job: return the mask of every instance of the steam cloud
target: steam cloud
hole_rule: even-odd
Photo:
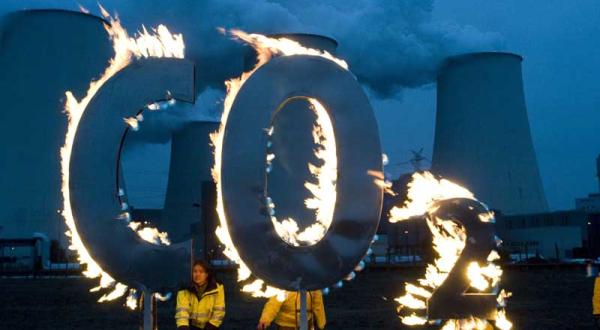
[[[395,0],[329,0],[321,1],[297,0],[254,0],[250,1],[228,0],[206,0],[202,1],[180,0],[134,0],[130,1],[106,0],[101,4],[111,12],[117,12],[130,33],[136,30],[143,24],[148,27],[163,23],[170,27],[172,32],[183,33],[186,46],[186,57],[197,63],[197,82],[200,104],[191,109],[185,107],[150,115],[140,131],[140,135],[157,142],[168,140],[172,131],[189,121],[218,117],[218,101],[222,94],[224,81],[241,73],[247,48],[219,33],[216,27],[237,28],[252,32],[268,33],[305,32],[331,36],[339,42],[338,56],[348,61],[351,69],[361,82],[379,98],[395,97],[405,87],[416,87],[433,82],[440,64],[448,56],[466,52],[500,50],[503,46],[502,38],[496,33],[482,32],[471,26],[461,26],[452,22],[435,22],[432,17],[434,0],[399,1]],[[11,0],[0,4],[0,13],[18,9],[33,8],[59,8],[79,10],[77,3],[61,4],[51,1]],[[98,13],[96,0],[85,0],[79,2],[93,13]]]

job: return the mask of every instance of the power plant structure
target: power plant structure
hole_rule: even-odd
[[[499,210],[504,214],[521,214],[547,212],[548,206],[543,189],[531,136],[524,94],[521,65],[522,57],[513,53],[490,52],[466,54],[448,58],[438,73],[437,94],[437,107],[432,165],[432,172],[438,174],[470,189],[480,201],[484,202],[492,209]]]
[[[600,154],[596,159],[596,170],[598,182],[598,191],[594,193],[590,193],[587,197],[580,198],[576,198],[575,205],[576,209],[581,210],[588,213],[600,213]]]
[[[64,143],[68,115],[64,113],[65,93],[68,89],[79,99],[84,97],[91,81],[100,77],[114,53],[102,19],[77,12],[58,10],[33,10],[9,14],[2,19],[0,31],[0,97],[3,101],[0,124],[0,139],[4,143],[0,157],[0,212],[1,237],[13,238],[30,237],[35,232],[45,233],[51,239],[58,240],[63,247],[67,247],[66,226],[59,212],[62,208],[60,159],[60,149]]]
[[[160,221],[157,225],[160,229],[169,233],[169,237],[172,242],[180,242],[190,238],[190,225],[201,220],[203,205],[205,199],[202,192],[202,187],[207,184],[211,185],[213,181],[211,171],[214,161],[213,151],[210,142],[209,135],[217,130],[219,126],[219,122],[190,122],[183,129],[172,134],[169,174],[165,202]]]
[[[0,234],[2,238],[30,237],[35,232],[42,232],[65,248],[68,244],[65,235],[66,227],[59,212],[62,207],[60,163],[60,151],[66,130],[67,116],[64,112],[65,91],[71,90],[78,99],[84,97],[90,82],[101,75],[113,53],[102,19],[82,13],[58,10],[35,10],[11,14],[3,20],[0,33],[0,92],[5,104],[0,132],[0,137],[9,142],[1,154],[0,169],[3,187],[12,187],[1,191]],[[432,171],[469,188],[482,202],[506,215],[540,214],[548,212],[530,132],[523,88],[520,55],[507,53],[472,53],[449,58],[438,73],[437,110]],[[161,210],[132,209],[132,214],[150,222],[161,231],[167,232],[172,242],[177,244],[195,236],[197,253],[209,253],[218,244],[213,235],[217,220],[214,211],[214,186],[211,175],[213,155],[208,136],[219,128],[216,122],[191,122],[172,136],[170,164],[164,206]],[[302,228],[315,217],[305,206],[298,193],[285,193],[292,187],[298,191],[311,176],[306,159],[314,161],[310,132],[315,118],[304,99],[287,102],[273,118],[273,149],[277,155],[267,186],[282,215],[297,219]],[[337,45],[335,40],[322,36],[306,34],[281,35],[298,41],[307,46],[326,50],[334,55]],[[244,64],[246,71],[255,64],[255,54],[249,50]]]
[[[64,108],[66,90],[72,91],[78,100],[84,97],[91,81],[101,76],[113,54],[111,42],[104,26],[107,22],[98,17],[83,13],[63,10],[31,10],[10,14],[3,18],[0,35],[0,68],[3,73],[0,79],[0,92],[5,105],[0,136],[5,141],[19,140],[3,149],[0,170],[3,186],[12,189],[3,189],[0,196],[2,200],[0,234],[2,238],[17,238],[28,237],[36,232],[44,233],[64,248],[69,244],[64,234],[67,229],[60,213],[63,206],[61,188],[60,149],[64,142],[68,118]],[[140,216],[140,220],[149,221],[160,230],[167,232],[172,243],[186,241],[192,234],[199,235],[214,232],[215,221],[214,208],[214,188],[211,175],[213,156],[208,135],[218,129],[218,122],[191,122],[172,136],[169,177],[163,210],[132,209],[132,217]],[[310,46],[325,49],[333,53],[337,44],[329,38],[306,34],[295,34],[287,36]],[[299,130],[285,129],[289,132],[276,137],[288,139],[282,149],[294,144],[295,138],[301,135],[310,137],[313,115],[310,111],[303,111],[309,115]],[[286,125],[303,119],[294,108],[305,108],[303,104],[291,103],[275,125]],[[285,186],[285,180],[273,179],[273,190]],[[250,53],[245,65],[253,66],[253,57]],[[307,172],[306,162],[297,165]],[[291,152],[290,157],[302,157]],[[312,152],[310,147],[303,151]],[[275,185],[279,181],[284,185]],[[291,158],[288,163],[295,163]]]
[[[98,17],[84,13],[62,10],[28,10],[7,15],[1,20],[0,39],[0,92],[5,106],[0,123],[0,137],[7,142],[0,155],[0,176],[3,187],[11,187],[0,192],[0,238],[10,240],[28,238],[38,232],[47,235],[59,249],[65,249],[70,244],[65,234],[67,228],[60,212],[63,207],[61,188],[60,150],[64,143],[68,118],[64,108],[66,91],[71,91],[78,100],[86,95],[90,82],[97,79],[102,75],[114,53],[109,36],[103,24],[109,23]],[[174,244],[190,238],[193,224],[201,220],[200,211],[202,182],[213,182],[209,172],[213,163],[208,134],[218,128],[217,123],[191,123],[173,137],[171,168],[164,211],[140,212],[133,211],[134,215],[142,213],[143,218],[164,231],[168,232]]]

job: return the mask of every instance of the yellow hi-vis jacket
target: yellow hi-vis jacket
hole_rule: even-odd
[[[260,321],[269,324],[274,323],[282,327],[289,327],[294,328],[299,327],[300,317],[300,293],[287,291],[286,298],[283,302],[278,301],[276,297],[271,297],[265,305],[263,309]],[[314,323],[318,329],[324,329],[326,323],[326,319],[322,294],[320,290],[307,292],[307,313],[309,324],[312,324],[314,318]]]
[[[177,327],[184,326],[192,326],[200,328],[204,328],[208,322],[216,327],[220,326],[225,315],[225,298],[223,285],[216,283],[210,283],[200,298],[196,293],[187,289],[178,291],[175,317]]]
[[[595,278],[594,292],[593,297],[593,315],[600,315],[600,276]]]

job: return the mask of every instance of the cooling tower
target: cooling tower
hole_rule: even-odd
[[[485,203],[491,208],[499,210],[506,214],[521,214],[547,211],[548,207],[544,194],[531,137],[524,95],[521,66],[522,57],[516,54],[488,52],[490,53],[472,53],[449,58],[438,73],[437,96],[437,108],[432,171],[465,186],[475,193],[478,199]]]
[[[65,243],[64,233],[66,229],[64,222],[58,211],[62,208],[60,162],[59,150],[63,143],[68,118],[63,112],[66,90],[71,90],[78,99],[84,96],[91,80],[100,76],[113,54],[111,45],[101,19],[83,13],[55,10],[35,10],[10,14],[4,18],[0,27],[0,95],[3,105],[0,115],[0,139],[3,143],[0,161],[0,219],[4,228],[3,237],[28,237],[34,232],[44,232],[52,239],[59,239]]]
[[[218,130],[219,122],[191,122],[181,130],[173,134],[171,145],[171,155],[168,182],[164,208],[159,226],[163,230],[168,232],[170,239],[174,242],[180,242],[190,238],[190,227],[193,223],[201,221],[202,204],[208,201],[202,193],[202,187],[204,182],[212,183],[211,169],[214,163],[213,151],[210,143],[209,134]]]

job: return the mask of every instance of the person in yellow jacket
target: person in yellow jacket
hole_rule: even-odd
[[[293,330],[299,328],[300,316],[300,293],[287,291],[285,300],[282,302],[278,301],[276,297],[271,297],[264,306],[257,329],[262,330],[267,329],[274,322],[276,330]],[[307,314],[309,325],[309,329],[325,329],[326,320],[322,292],[318,290],[307,292]]]
[[[192,270],[192,284],[188,287],[183,289],[178,292],[177,297],[175,319],[178,330],[214,329],[218,329],[221,325],[225,315],[225,298],[223,285],[217,282],[210,264],[204,261],[201,260],[194,262]]]
[[[593,306],[593,314],[596,324],[597,328],[600,329],[600,273],[595,279],[593,298],[592,302]]]

